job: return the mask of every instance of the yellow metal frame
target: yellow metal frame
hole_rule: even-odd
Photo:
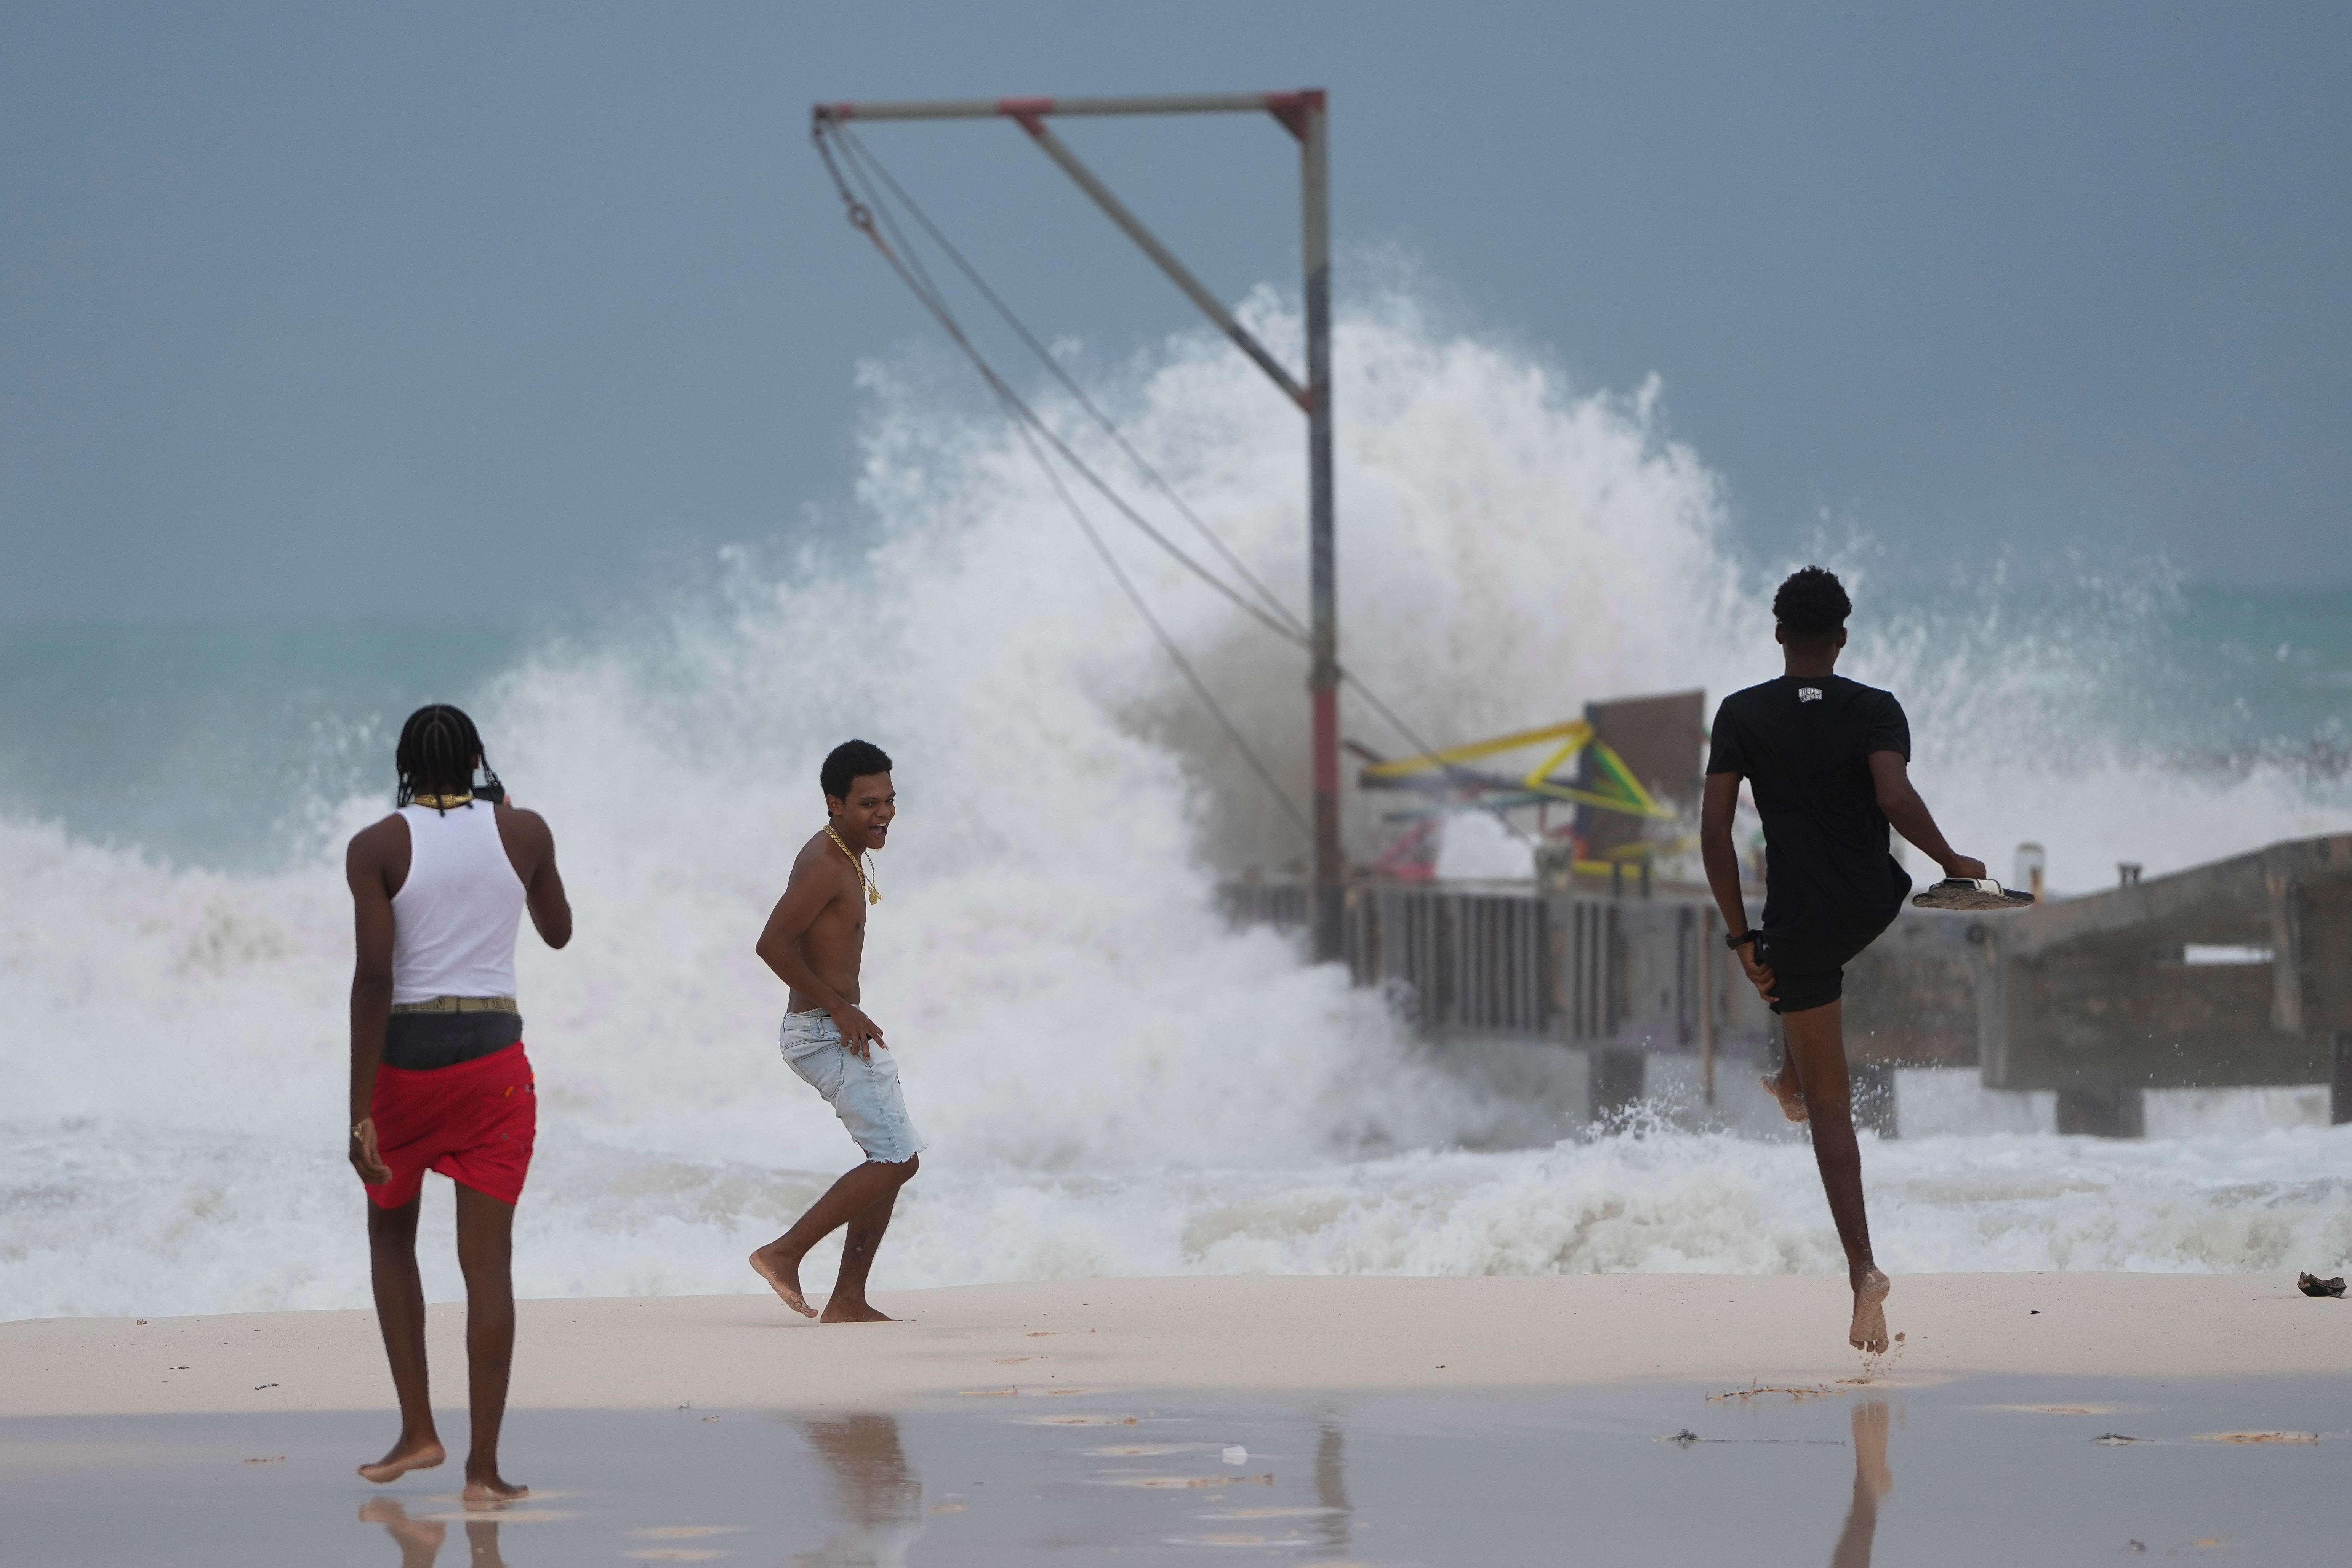
[[[1654,820],[1675,821],[1677,813],[1653,797],[1613,750],[1597,738],[1591,723],[1574,719],[1556,725],[1528,730],[1433,751],[1418,756],[1370,765],[1361,772],[1365,778],[1395,779],[1430,772],[1551,741],[1557,747],[1520,781],[1520,787],[1532,794]],[[1595,761],[1620,794],[1605,795],[1551,783],[1549,774],[1587,745],[1591,745]]]

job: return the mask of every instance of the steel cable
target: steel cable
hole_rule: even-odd
[[[1292,615],[1240,563],[1073,382],[1011,310],[938,230],[870,153],[848,137],[845,127],[820,121],[812,130],[812,140],[846,209],[849,223],[864,234],[974,366],[1044,464],[1034,439],[1040,437],[1125,518],[1197,577],[1266,629],[1311,652],[1311,638]],[[904,200],[933,239],[1088,412],[1200,531],[1289,625],[1278,623],[1191,557],[1125,500],[1015,392],[969,338],[877,190],[876,175]],[[1228,736],[1296,822],[1305,819],[1246,743],[1136,590],[1050,464],[1045,464],[1048,478],[1137,609]],[[1421,756],[1436,751],[1368,684],[1342,663],[1338,675]],[[1531,846],[1537,841],[1500,807],[1481,805],[1508,834]],[[853,191],[827,141],[827,130],[843,140],[842,153],[861,191]],[[876,226],[876,216],[898,243],[896,249]]]
[[[851,155],[873,171],[968,281],[1089,417],[1111,438],[1152,488],[1156,489],[1264,602],[1301,637],[1307,637],[1307,628],[1280,598],[1251,572],[1235,552],[1202,520],[1164,476],[1151,464],[961,252],[882,163],[847,127],[835,128]]]
[[[910,256],[911,267],[898,258],[874,226],[874,214],[878,210],[884,226],[898,233],[887,205],[876,200],[870,206],[856,202],[835,169],[835,182],[850,208],[850,222],[873,240],[902,279],[972,362],[995,395],[1034,460],[1130,604],[1248,767],[1273,795],[1302,836],[1312,841],[1312,826],[1248,743],[1176,642],[1152,612],[1038,442],[1040,435],[1100,489],[1104,488],[1002,378],[971,342],[916,257]],[[1283,630],[1162,539],[1162,544],[1238,605],[1279,633]],[[1155,538],[1160,537],[1114,496],[1113,502]]]
[[[1286,626],[1200,563],[1128,503],[1016,393],[967,336],[947,303],[920,268],[919,258],[905,260],[875,226],[875,214],[896,233],[895,221],[864,178],[863,167],[850,160],[852,175],[866,187],[861,202],[844,182],[820,132],[816,142],[849,211],[851,223],[865,233],[1000,398],[1124,517],[1198,578],[1268,630],[1305,649],[1312,640],[1303,632]]]

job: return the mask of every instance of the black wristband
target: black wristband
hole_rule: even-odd
[[[1747,931],[1737,934],[1727,934],[1724,944],[1727,947],[1734,950],[1760,939],[1761,931],[1752,928]]]

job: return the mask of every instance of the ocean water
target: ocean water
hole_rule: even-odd
[[[1803,1144],[1664,1127],[1499,1153],[1462,1146],[1493,1110],[1417,1047],[1386,1007],[1271,931],[1230,930],[1213,908],[1218,877],[1297,858],[1289,819],[1208,723],[1012,437],[889,363],[865,375],[859,515],[841,537],[730,552],[702,577],[586,626],[13,627],[0,639],[0,1317],[362,1305],[367,1300],[361,1194],[341,1156],[348,928],[341,842],[388,805],[392,735],[419,700],[465,702],[511,790],[553,823],[580,931],[562,954],[522,941],[520,983],[542,1097],[541,1153],[519,1220],[519,1286],[533,1295],[727,1290],[754,1285],[740,1261],[856,1158],[837,1125],[776,1057],[781,990],[750,950],[797,847],[821,819],[816,762],[851,732],[893,752],[903,809],[868,943],[868,1008],[889,1030],[929,1150],[877,1276],[877,1288],[1111,1273],[1828,1269],[1837,1251]],[[1697,685],[1716,695],[1771,673],[1766,589],[1790,563],[1740,554],[1729,481],[1664,429],[1657,389],[1584,393],[1513,346],[1433,329],[1402,294],[1346,311],[1339,343],[1343,630],[1349,664],[1437,743],[1573,715],[1585,700]],[[2155,564],[1893,559],[1859,533],[1820,547],[1861,600],[1847,670],[1906,698],[1923,787],[1954,839],[2000,868],[2019,840],[2046,844],[2055,887],[2094,888],[2131,859],[2156,872],[2352,821],[2352,595],[2228,595],[2181,586]],[[2352,1128],[2237,1126],[2120,1144],[1967,1127],[1870,1146],[1874,1230],[1890,1269],[2339,1268],[2352,1249]],[[1187,335],[1103,372],[1105,393],[1136,439],[1277,595],[1304,602],[1302,464],[1297,419],[1223,343]],[[1307,795],[1299,659],[1121,531],[1112,535],[1136,580],[1295,801]],[[428,1288],[458,1294],[439,1181],[428,1188]],[[1457,868],[1510,873],[1512,847],[1469,827],[1446,847]],[[1346,732],[1381,751],[1409,748],[1350,698]],[[1269,339],[1295,342],[1297,326],[1268,295],[1247,308]],[[1349,808],[1353,847],[1380,847],[1377,805]]]

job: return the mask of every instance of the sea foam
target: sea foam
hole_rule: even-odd
[[[1197,707],[1006,429],[941,410],[888,365],[868,368],[857,544],[730,554],[715,584],[537,648],[469,700],[515,795],[553,824],[579,925],[565,952],[522,939],[520,978],[543,1112],[542,1151],[520,1218],[519,1286],[537,1295],[743,1289],[741,1261],[855,1156],[830,1113],[781,1065],[773,1040],[783,994],[751,947],[819,812],[817,761],[853,732],[893,752],[902,805],[867,945],[866,1007],[887,1029],[929,1148],[877,1281],[883,1287],[1108,1273],[1819,1269],[1835,1259],[1809,1156],[1800,1145],[1670,1131],[1486,1154],[1456,1147],[1491,1110],[1413,1042],[1383,996],[1303,962],[1289,937],[1226,924],[1213,897],[1218,877],[1293,861],[1297,831]],[[349,923],[340,841],[385,807],[378,796],[310,802],[287,818],[291,870],[251,877],[182,868],[19,820],[0,829],[0,1316],[362,1304],[361,1194],[341,1155]],[[1696,685],[1717,696],[1773,668],[1760,574],[1730,549],[1725,486],[1668,428],[1661,390],[1588,394],[1510,346],[1431,328],[1402,292],[1351,308],[1339,331],[1340,580],[1347,661],[1433,743],[1573,716],[1588,700]],[[2020,630],[1983,595],[1938,619],[1873,620],[1865,570],[1850,669],[1910,703],[1923,783],[1955,839],[1999,865],[2020,838],[2045,843],[2058,886],[2095,885],[2116,858],[2163,868],[2352,821],[2341,792],[2258,766],[2219,776],[2155,769],[2100,712],[2118,674],[2096,637]],[[2045,1137],[1939,1138],[1873,1145],[1874,1218],[1890,1268],[2332,1268],[2346,1251],[2350,1133],[2305,1130],[2125,1147]],[[1105,377],[1129,431],[1277,595],[1304,603],[1303,459],[1297,417],[1219,340],[1185,335]],[[1306,797],[1304,661],[1092,505],[1138,582],[1295,803]],[[1347,733],[1389,753],[1410,744],[1349,696]],[[1269,342],[1296,344],[1297,321],[1264,294],[1244,308]],[[1119,458],[1045,394],[1040,404],[1106,473]],[[1382,842],[1378,802],[1350,801],[1347,832],[1359,855]]]

